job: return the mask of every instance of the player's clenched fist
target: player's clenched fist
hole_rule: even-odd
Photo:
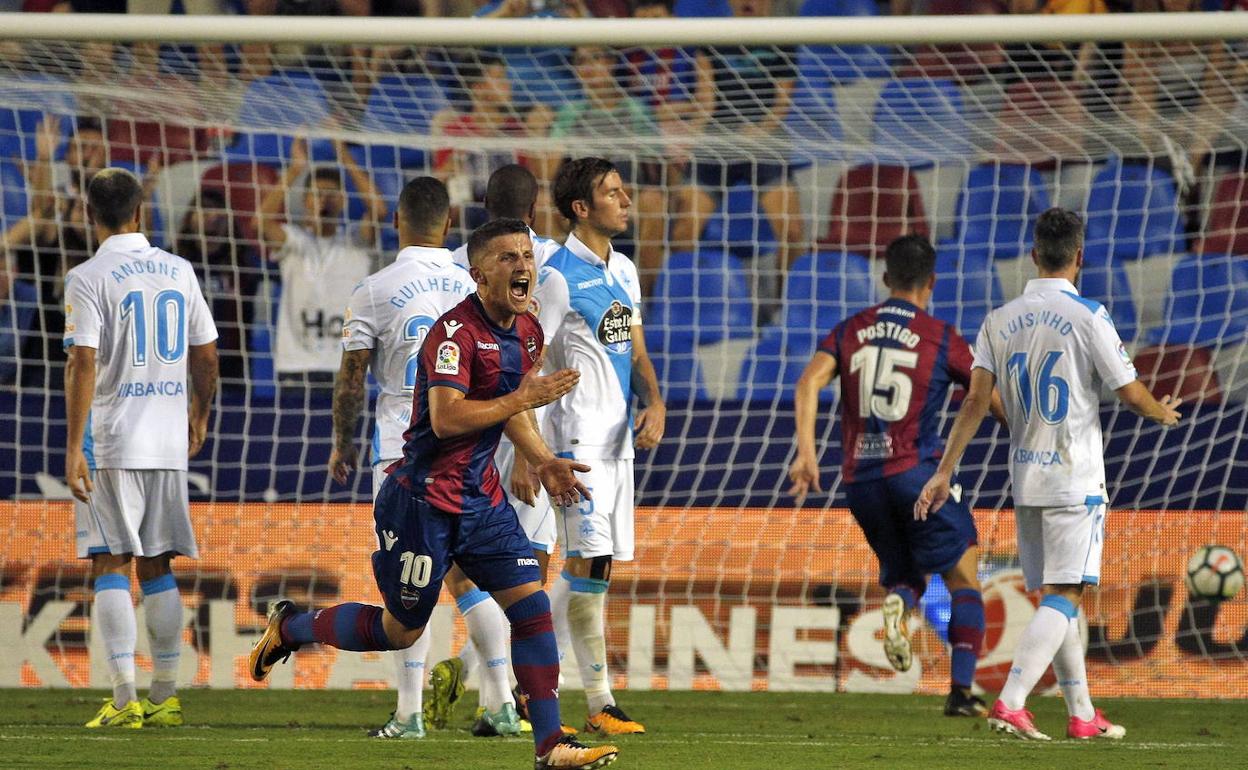
[[[516,391],[527,408],[536,408],[553,402],[572,390],[580,380],[580,373],[573,369],[562,369],[547,375],[540,375],[536,366],[525,375]]]
[[[565,507],[574,505],[583,499],[587,500],[591,499],[590,492],[576,476],[575,472],[584,473],[591,471],[590,466],[565,458],[553,458],[537,468],[538,476],[549,495],[553,504]]]

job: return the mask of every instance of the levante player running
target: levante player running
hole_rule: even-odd
[[[906,620],[925,590],[927,573],[942,575],[953,599],[947,637],[952,647],[951,687],[944,711],[947,716],[986,716],[988,706],[970,691],[986,623],[977,572],[977,531],[970,511],[959,492],[924,521],[916,521],[911,513],[922,486],[934,473],[943,448],[938,428],[940,409],[950,385],[970,386],[972,351],[952,326],[924,312],[934,287],[935,252],[924,237],[911,235],[893,241],[887,249],[885,281],[890,290],[889,299],[838,324],[822,343],[798,382],[796,403],[798,452],[789,474],[799,506],[810,489],[821,491],[815,444],[815,413],[819,391],[839,374],[842,379],[843,478],[850,508],[880,563],[880,582],[889,592],[884,601],[885,651],[892,666],[902,672],[913,664]],[[1001,415],[998,397],[994,396],[994,413]]]
[[[268,626],[251,653],[251,673],[257,681],[303,644],[315,642],[354,651],[404,649],[420,638],[438,600],[444,576],[454,561],[477,586],[493,595],[510,622],[514,673],[527,694],[536,752],[535,768],[599,768],[611,763],[619,753],[615,746],[586,747],[561,733],[558,697],[558,658],[548,598],[541,588],[538,564],[514,510],[503,491],[493,457],[503,431],[527,457],[554,501],[569,506],[590,494],[572,472],[587,472],[588,466],[555,457],[541,439],[529,410],[559,399],[577,384],[579,373],[566,369],[541,377],[542,333],[536,318],[527,312],[536,272],[528,226],[520,220],[501,219],[479,227],[469,238],[469,260],[478,291],[437,320],[422,346],[418,362],[412,426],[405,435],[404,458],[391,469],[375,503],[375,523],[379,546],[372,559],[374,575],[386,607],[346,603],[315,612],[298,612],[289,601],[277,602],[270,612]]]

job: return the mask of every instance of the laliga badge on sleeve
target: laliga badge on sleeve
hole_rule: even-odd
[[[448,340],[440,344],[437,350],[435,369],[435,373],[439,374],[454,375],[459,375],[460,350],[457,344],[452,341]]]

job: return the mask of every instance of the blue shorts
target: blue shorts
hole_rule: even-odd
[[[926,574],[945,572],[957,564],[967,549],[977,543],[977,530],[968,506],[951,498],[924,521],[914,519],[914,505],[924,485],[936,471],[936,463],[921,463],[910,470],[878,480],[857,482],[846,485],[849,507],[880,563],[880,584],[889,588],[902,585],[911,586],[921,595],[926,585]]]
[[[449,514],[434,508],[403,486],[391,475],[385,480],[375,502],[374,517],[379,547],[372,557],[374,576],[387,610],[407,628],[415,629],[426,625],[439,598],[443,579],[452,563],[457,564],[476,585],[488,593],[540,581],[538,563],[515,511],[506,499],[497,507],[481,513]]]

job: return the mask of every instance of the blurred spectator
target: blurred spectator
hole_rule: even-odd
[[[557,106],[567,100],[564,93],[571,78],[566,67],[570,52],[565,47],[509,47],[498,50],[507,63],[508,76],[512,79],[516,92],[514,96],[516,103],[540,102]],[[480,18],[587,18],[591,15],[582,0],[495,0],[483,6],[475,15]]]
[[[701,132],[714,107],[714,74],[710,59],[704,49],[666,47],[662,48],[633,49],[627,52],[628,70],[626,80],[628,92],[647,103],[653,112],[655,121],[661,125],[672,125],[674,129],[678,121],[689,121],[688,130]],[[664,19],[672,17],[672,0],[638,0],[634,14],[636,18]]]
[[[526,135],[546,135],[554,115],[545,105],[534,105],[522,114],[513,103],[511,82],[507,76],[507,67],[500,55],[482,51],[473,59],[460,63],[456,70],[467,96],[467,105],[462,98],[452,100],[456,106],[441,111],[434,116],[431,127],[432,135],[452,137],[522,137]],[[447,184],[453,206],[461,209],[475,202],[483,201],[488,179],[493,169],[514,162],[530,165],[531,159],[524,154],[510,149],[468,150],[461,144],[458,149],[440,148],[434,155],[434,175]],[[473,209],[462,226],[469,230],[478,223],[475,218],[484,218],[484,210]]]
[[[18,378],[23,352],[33,334],[39,299],[37,290],[27,281],[17,280],[13,273],[11,261],[7,253],[0,252],[0,386],[13,384]]]
[[[232,215],[222,189],[204,188],[183,217],[176,234],[173,251],[190,262],[199,278],[219,333],[218,343],[220,375],[225,385],[240,384],[248,373],[245,349],[245,330],[252,322],[252,297],[258,282],[257,270],[244,262],[243,239],[232,232]]]
[[[279,184],[266,193],[254,220],[267,251],[268,259],[280,266],[282,285],[273,365],[280,384],[330,389],[341,359],[340,340],[348,299],[355,285],[371,272],[372,260],[368,250],[373,246],[377,229],[386,209],[369,176],[353,160],[344,143],[336,141],[337,157],[367,205],[363,221],[354,224],[346,220],[347,194],[342,168],[324,165],[309,170],[307,140],[297,139],[292,145],[290,162]],[[296,224],[288,214],[284,223],[281,216],[288,194],[303,177],[303,224]]]
[[[710,50],[714,75],[716,101],[710,129],[757,146],[754,157],[727,157],[717,161],[704,152],[695,159],[696,181],[701,186],[698,195],[704,199],[693,207],[698,211],[713,210],[706,197],[713,192],[723,194],[731,185],[747,183],[758,191],[759,201],[780,243],[777,256],[778,263],[783,270],[801,253],[803,235],[798,194],[788,180],[789,166],[782,158],[786,150],[775,145],[775,138],[784,135],[783,125],[791,105],[796,75],[796,53],[792,47],[762,46],[724,46]],[[764,17],[770,14],[771,0],[732,0],[737,17]]]

